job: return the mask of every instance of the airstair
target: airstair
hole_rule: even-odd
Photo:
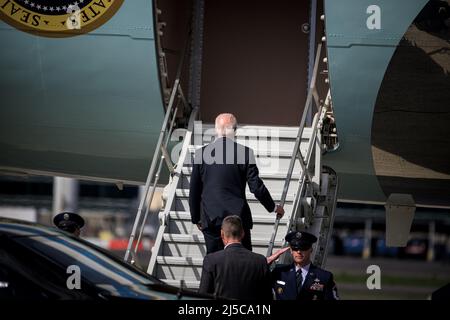
[[[320,102],[315,83],[320,54],[319,44],[314,67],[314,74],[308,94],[304,112],[299,127],[260,126],[242,125],[238,127],[236,135],[237,142],[250,147],[254,150],[261,177],[276,203],[284,204],[285,214],[281,219],[277,219],[274,213],[268,213],[248,190],[246,194],[253,218],[254,224],[252,234],[253,251],[265,255],[286,245],[284,238],[288,231],[305,229],[317,235],[319,240],[315,247],[314,263],[321,266],[325,263],[327,248],[333,225],[338,183],[336,174],[333,170],[322,165],[321,160],[323,153],[336,147],[337,142],[334,126],[330,127],[332,112],[331,98],[329,92],[323,104]],[[178,130],[178,135],[184,136],[179,148],[179,157],[177,163],[172,165],[167,148],[170,136],[173,135],[173,126],[177,112],[176,108],[182,103],[186,104],[179,82],[175,80],[157,148],[155,152],[146,185],[146,189],[138,211],[127,251],[125,257],[126,261],[133,262],[139,243],[148,213],[148,198],[152,199],[162,165],[165,162],[171,174],[171,180],[164,190],[164,207],[159,214],[160,224],[148,267],[147,272],[172,285],[193,289],[198,288],[201,275],[202,264],[206,251],[203,235],[191,222],[188,202],[190,177],[192,172],[192,163],[195,150],[214,140],[214,126],[196,121],[198,117],[198,109],[192,109],[187,129]],[[315,115],[311,125],[306,127],[306,113],[310,108]],[[288,255],[283,255],[278,262],[287,262]]]

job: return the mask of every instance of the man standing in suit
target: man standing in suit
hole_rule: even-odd
[[[312,264],[311,262],[312,246],[317,240],[315,236],[307,232],[301,231],[294,231],[287,234],[285,238],[289,244],[294,263],[289,265],[277,265],[272,272],[272,281],[277,300],[338,300],[337,288],[333,279],[333,274]]]
[[[231,215],[226,217],[223,221],[221,232],[221,238],[225,247],[223,250],[206,255],[204,259],[199,291],[201,293],[213,294],[219,297],[231,299],[252,300],[272,300],[272,293],[270,272],[265,256],[248,251],[241,243],[244,233],[241,219],[235,215]]]
[[[208,254],[223,249],[223,244],[220,237],[220,230],[223,219],[228,215],[235,214],[241,217],[245,234],[242,243],[245,248],[252,250],[250,230],[253,225],[252,215],[245,194],[246,182],[250,190],[269,212],[276,212],[279,217],[283,216],[284,212],[283,208],[275,204],[269,192],[260,178],[254,155],[253,150],[235,142],[234,138],[237,125],[236,118],[231,113],[220,114],[216,119],[215,124],[217,139],[213,142],[197,150],[195,154],[192,174],[190,184],[189,203],[192,223],[196,224],[203,233]]]

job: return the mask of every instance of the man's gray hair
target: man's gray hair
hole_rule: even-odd
[[[222,113],[217,116],[215,122],[215,129],[218,137],[234,137],[236,129],[237,129],[237,122],[236,118],[233,114],[229,113]]]

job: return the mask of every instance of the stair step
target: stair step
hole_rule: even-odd
[[[285,176],[287,174],[291,159],[291,154],[285,154],[280,156],[276,155],[266,156],[258,156],[256,159],[256,164],[261,174],[270,175],[277,174],[281,174]],[[301,166],[299,160],[297,159],[294,164],[293,172],[297,175],[301,172]],[[184,162],[184,167],[191,167],[192,165],[193,154],[191,154],[191,157],[187,157]],[[302,154],[306,155],[306,150],[302,150]]]
[[[171,210],[176,211],[189,211],[189,189],[177,189],[176,193],[176,197],[171,209]],[[267,211],[263,205],[255,198],[253,194],[246,192],[247,202],[249,206],[251,211],[253,215],[262,214],[267,214]],[[294,195],[289,193],[286,198],[286,199],[284,208],[286,212],[291,212],[293,203]],[[277,193],[271,193],[273,200],[277,203],[279,203],[281,199],[281,192]]]
[[[253,220],[254,224],[273,224],[275,219],[276,218],[272,215],[269,214],[265,215],[252,215]],[[190,223],[191,218],[190,213],[186,211],[170,211],[169,216],[171,220],[176,220],[189,221]],[[279,225],[285,225],[288,223],[288,219],[284,216],[280,221]]]
[[[273,160],[278,158],[283,159],[288,162],[292,156],[294,144],[293,144],[286,147],[274,145],[269,145],[265,147],[256,145],[249,145],[249,147],[253,149],[256,159],[256,163],[264,163],[270,160]],[[185,164],[189,164],[189,161],[192,157],[196,150],[202,148],[205,144],[201,145],[189,146],[188,151],[190,156],[186,158]],[[300,148],[302,155],[306,155],[308,146],[306,142],[301,144]]]
[[[285,138],[296,139],[298,132],[298,127],[286,126],[266,126],[244,125],[238,125],[236,132],[236,138],[245,137],[275,136],[277,136]],[[202,129],[201,134],[204,136],[216,136],[214,124],[207,124],[203,123],[201,129]],[[302,138],[306,139],[310,138],[313,131],[311,127],[305,127],[303,131],[303,136]],[[194,131],[195,135],[200,135],[199,131],[199,127],[195,126]]]
[[[189,198],[189,189],[177,189],[176,192],[176,196],[180,198]],[[276,202],[281,200],[281,193],[271,193],[272,199]],[[246,197],[248,201],[258,201],[252,193],[248,192],[246,192]],[[286,202],[291,202],[294,200],[294,196],[292,194],[288,194],[286,198]]]
[[[179,211],[190,211],[188,197],[184,196],[182,197],[176,197],[175,201],[174,201],[170,210]],[[264,206],[257,200],[253,198],[254,199],[247,199],[248,204],[253,215],[262,214],[269,214],[268,213]],[[291,212],[293,206],[292,201],[290,201],[292,197],[288,197],[284,207],[285,212]],[[274,198],[274,202],[278,203],[280,199]]]
[[[255,151],[255,155],[267,155],[274,154],[274,151],[280,151],[280,157],[285,157],[290,158],[293,150],[298,132],[298,127],[279,127],[257,126],[246,126],[244,127],[238,127],[237,134],[235,140],[236,142],[249,147]],[[209,143],[213,142],[216,138],[215,130],[213,125],[204,125],[201,133],[198,129],[194,129],[194,138],[193,143],[197,148]],[[312,128],[305,128],[301,143],[301,149],[303,153],[306,148],[312,132]],[[192,148],[189,152],[193,152]]]
[[[202,267],[203,262],[203,258],[180,257],[167,256],[158,256],[156,261],[160,264],[168,265],[187,266],[198,266]]]
[[[162,251],[158,252],[160,256],[184,257],[194,258],[203,258],[206,254],[205,242],[202,234],[173,234],[167,233],[163,235]],[[268,244],[270,240],[271,233],[267,233],[267,237],[256,236],[255,237],[252,230],[252,239],[253,251],[266,256]],[[275,243],[275,248],[281,248],[284,241],[285,234],[278,233]]]
[[[195,261],[191,258],[177,257],[171,257],[159,256],[157,258],[157,262],[156,277],[158,278],[171,279],[200,280],[202,271],[202,264],[203,258],[196,258]]]
[[[258,158],[266,157],[275,158],[279,157],[282,158],[288,158],[290,159],[292,157],[293,147],[288,149],[272,148],[266,148],[255,146],[248,146],[253,149],[254,153],[254,155]],[[205,144],[201,145],[190,145],[188,150],[191,154],[195,153],[195,151],[203,147]],[[305,149],[301,147],[302,154],[305,154],[306,148],[306,144],[304,145]]]
[[[175,234],[202,234],[196,225],[192,224],[190,214],[189,212],[175,211],[171,211],[169,215],[168,229],[168,233]],[[275,221],[275,215],[266,212],[265,214],[252,215],[253,221],[253,228],[251,231],[252,237],[259,237],[263,238],[268,234],[272,234]],[[278,233],[281,235],[285,235],[287,233],[288,223],[288,219],[286,214],[280,221],[278,229]]]
[[[167,233],[163,235],[163,237],[165,242],[169,242],[186,243],[204,244],[205,242],[203,236],[204,235],[193,235],[173,234],[169,234]],[[256,238],[252,237],[252,245],[255,246],[261,247],[268,246],[268,239],[262,238]],[[281,240],[277,240],[276,242],[275,240],[275,245],[280,246],[283,244]],[[270,235],[268,235],[267,238],[270,238]]]
[[[275,173],[261,172],[259,176],[263,181],[268,190],[272,193],[282,193],[284,186],[286,178],[286,173]],[[183,189],[189,189],[190,185],[190,181],[192,170],[192,168],[188,167],[184,167],[182,170],[183,175],[181,176],[179,181],[178,188]],[[299,173],[293,176],[290,182],[288,192],[291,193],[296,191],[298,186],[299,178]],[[246,192],[250,192],[248,186],[246,186]]]
[[[279,172],[261,172],[259,175],[260,178],[266,180],[272,179],[273,180],[283,180],[283,182],[286,178],[287,173]],[[188,176],[192,175],[192,167],[190,166],[186,166],[182,168],[182,174]],[[292,176],[291,180],[298,181],[300,177],[300,173],[293,173]]]
[[[199,289],[200,281],[198,280],[183,280],[183,288],[187,288],[193,290],[197,290]],[[176,287],[180,287],[180,281],[178,278],[177,280],[171,279],[159,279],[161,280],[168,284]]]

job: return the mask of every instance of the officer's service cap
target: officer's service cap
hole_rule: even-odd
[[[317,237],[310,233],[303,231],[295,231],[291,232],[286,235],[285,239],[293,250],[307,250],[313,246],[311,245],[317,241]]]
[[[85,223],[83,218],[79,215],[75,213],[69,212],[62,212],[54,217],[53,221],[56,226],[61,229],[68,232],[74,232],[76,228],[81,229],[84,225]]]

